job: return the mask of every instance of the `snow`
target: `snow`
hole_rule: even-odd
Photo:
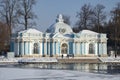
[[[43,33],[38,30],[30,28],[31,29],[29,29],[22,31],[18,32],[21,33],[39,33],[37,34],[41,33]]]
[[[42,57],[40,58],[0,58],[0,63],[14,62],[57,62],[57,59],[53,57],[54,58],[50,57]]]
[[[120,63],[120,57],[114,58],[116,57],[99,57],[99,59],[103,62],[111,62],[114,63],[112,62],[119,63]]]
[[[79,33],[84,34],[98,34],[98,33],[93,31],[87,30],[83,30]]]
[[[30,69],[14,68],[0,68],[0,80],[118,80],[120,79],[120,75],[119,74],[117,75],[99,74],[95,73],[82,72],[78,71],[64,70],[58,70],[42,69]]]
[[[48,58],[50,57],[46,58],[43,57],[39,58],[26,58],[18,60],[18,62],[35,62],[33,63],[38,62],[58,62],[56,58]]]

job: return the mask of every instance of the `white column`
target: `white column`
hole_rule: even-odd
[[[84,56],[84,42],[82,42],[82,53]]]
[[[80,41],[80,53],[82,56],[82,43]]]
[[[56,47],[57,43],[55,41],[55,56],[57,54],[56,51],[57,48]]]
[[[61,52],[60,50],[61,50],[60,42],[58,42],[58,52],[60,56]]]
[[[33,53],[33,49],[32,42],[30,42],[29,45],[29,54],[32,55]]]
[[[45,41],[44,44],[44,55],[47,55],[47,41]]]
[[[19,54],[19,42],[17,42],[17,57]]]
[[[86,42],[84,42],[84,53],[86,56]]]
[[[81,53],[80,52],[79,45],[78,41],[76,45],[77,50],[77,54]]]
[[[98,41],[97,46],[98,44],[97,51],[97,55],[101,54],[100,53],[100,43]]]
[[[38,45],[39,45],[39,56],[41,52],[41,48],[40,41]]]
[[[102,54],[101,55],[105,54],[104,53],[103,49],[104,50],[103,44],[105,43],[101,43],[101,48],[102,52],[101,50]]]
[[[79,45],[80,47],[79,48],[80,52],[80,56],[82,54],[81,50],[82,52],[81,43],[80,41]]]
[[[58,45],[58,42],[56,42],[56,54],[59,55],[58,52],[58,47],[59,49]]]
[[[28,55],[28,42],[26,41],[24,45],[24,47],[25,51],[24,49],[25,53],[23,54]]]
[[[88,55],[89,51],[89,45],[86,41],[86,47],[85,52],[86,50],[86,55]]]
[[[30,55],[30,40],[28,43],[28,55]]]
[[[105,53],[102,53],[107,55],[107,43],[104,42],[103,45],[103,52]]]
[[[99,55],[101,55],[101,43],[99,41]]]
[[[95,55],[98,55],[98,43],[96,41],[95,46]]]
[[[67,54],[69,54],[69,46],[70,46],[68,42],[68,45]]]
[[[102,54],[104,54],[104,47],[103,44],[105,43],[101,43]]]
[[[27,42],[24,42],[24,55],[28,54],[27,53],[27,44],[26,46]]]
[[[43,51],[42,46],[42,42],[40,42],[40,54],[41,56]]]
[[[79,41],[78,46],[79,54],[78,52],[79,56],[81,53],[80,46],[80,42]]]
[[[83,53],[85,56],[84,47],[84,42],[82,43],[83,45]]]
[[[75,53],[78,54],[77,42],[75,44]]]
[[[24,42],[22,42],[21,45],[21,52],[23,56],[24,54]]]
[[[75,42],[73,42],[73,52],[75,56],[76,52],[75,54],[76,51],[75,50]]]

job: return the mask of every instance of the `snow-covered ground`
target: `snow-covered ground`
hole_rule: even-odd
[[[77,71],[65,70],[58,70],[42,69],[28,69],[24,68],[26,69],[18,68],[0,68],[0,80],[120,80],[120,76],[119,74],[115,75],[103,74],[92,73],[84,72]]]

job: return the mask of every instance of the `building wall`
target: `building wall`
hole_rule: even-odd
[[[60,35],[60,38],[59,35],[55,35],[55,37],[50,37],[51,34],[47,35],[47,37],[44,35],[43,37],[41,33],[32,35],[33,34],[26,33],[24,37],[24,34],[21,34],[13,38],[12,37],[11,44],[11,51],[14,52],[15,52],[16,56],[27,56],[31,55],[30,56],[34,55],[43,56],[61,56],[63,54],[61,50],[62,48],[62,44],[67,44],[67,51],[66,55],[69,54],[74,54],[74,56],[94,56],[103,55],[107,55],[107,38],[104,36],[102,35],[99,39],[100,39],[99,41],[97,36],[98,35],[90,35],[90,34],[88,35],[84,34],[86,35],[81,34],[83,35],[76,36],[76,34],[74,34],[74,37],[70,37],[68,38],[67,36],[67,38],[63,36]],[[95,52],[91,54],[89,51],[90,51],[90,44],[93,44],[93,52]],[[37,50],[34,45],[34,44],[37,44]],[[37,51],[37,53],[34,52],[35,48]]]

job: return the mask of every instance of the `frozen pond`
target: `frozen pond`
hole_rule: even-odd
[[[11,67],[28,68],[41,69],[45,69],[60,70],[71,70],[85,72],[97,73],[104,74],[120,74],[120,64],[113,64],[115,65],[111,64],[104,64],[100,63],[102,64],[97,63],[99,64],[91,63],[66,63],[68,64],[60,63],[53,63],[47,64],[49,63],[45,64],[46,63],[42,64],[21,64],[12,66],[12,64]],[[8,66],[3,66],[3,67],[7,67]],[[9,68],[10,66],[11,65],[8,65]]]
[[[120,80],[120,76],[119,74],[115,75],[101,74],[94,73],[82,72],[78,71],[66,70],[52,70],[48,69],[50,70],[46,69],[31,69],[15,68],[0,68],[0,80]]]
[[[0,65],[0,80],[88,80],[86,79],[93,80],[120,80],[120,64],[110,65],[112,64],[90,64],[86,63],[70,64],[63,64],[53,63],[51,64],[16,64],[12,65],[8,64],[9,65],[4,64]]]

